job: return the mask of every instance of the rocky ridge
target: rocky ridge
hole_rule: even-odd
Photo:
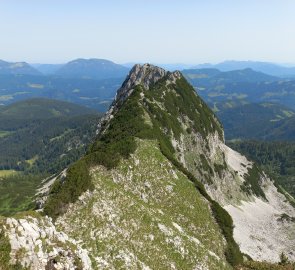
[[[225,145],[223,133],[219,131],[220,123],[210,110],[211,117],[211,130],[204,132],[201,122],[196,129],[188,117],[182,113],[179,114],[178,119],[179,126],[182,131],[179,137],[171,130],[167,132],[170,137],[175,152],[174,156],[198,179],[204,184],[209,195],[227,209],[232,216],[235,226],[235,238],[240,245],[242,252],[250,255],[257,260],[265,260],[274,262],[279,260],[279,254],[283,252],[288,255],[290,259],[295,259],[295,255],[292,251],[295,244],[295,235],[287,232],[295,230],[295,224],[290,220],[272,222],[272,220],[279,220],[281,215],[287,215],[295,218],[295,211],[284,196],[277,189],[272,181],[250,161],[240,154]],[[172,73],[148,64],[142,66],[136,65],[132,70],[120,89],[105,119],[106,123],[113,118],[128,96],[132,94],[136,85],[143,85],[144,89],[141,94],[142,98],[154,104],[161,113],[167,112],[171,115],[176,114],[166,104],[167,96],[170,91],[169,85],[175,85],[177,80],[181,80],[182,76],[178,71]],[[160,80],[165,81],[161,89],[161,94],[157,99],[149,97],[149,93]],[[249,215],[249,208],[244,208],[243,205],[254,204],[262,201],[254,208],[261,210]],[[208,107],[200,101],[194,112],[200,114]],[[263,219],[268,223],[267,232],[259,222],[253,221]],[[267,211],[268,207],[274,211]],[[215,122],[215,127],[212,126]]]

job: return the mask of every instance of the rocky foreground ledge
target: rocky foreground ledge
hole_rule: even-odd
[[[5,234],[6,241],[9,241],[11,247],[10,254],[10,264],[15,265],[19,264],[23,267],[28,267],[31,269],[70,269],[91,269],[91,263],[86,250],[82,248],[76,241],[68,237],[65,233],[57,231],[50,217],[40,217],[35,214],[33,216],[26,216],[22,218],[8,218],[1,221]]]

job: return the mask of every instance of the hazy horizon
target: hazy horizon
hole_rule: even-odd
[[[34,66],[35,65],[47,65],[45,64],[54,65],[63,65],[68,63],[68,62],[80,59],[91,59],[108,60],[117,64],[127,67],[131,67],[136,64],[143,64],[147,63],[160,66],[183,66],[189,68],[195,66],[208,64],[209,65],[214,65],[212,66],[226,62],[255,62],[268,63],[286,67],[294,67],[295,63],[284,63],[267,61],[253,60],[244,60],[226,59],[222,61],[218,62],[211,62],[191,63],[187,63],[183,62],[175,63],[171,62],[171,63],[167,62],[159,63],[149,61],[141,62],[143,61],[131,62],[125,62],[123,63],[117,62],[111,59],[101,58],[90,57],[88,58],[77,57],[65,62],[26,62],[29,64]],[[1,58],[0,59],[1,60],[8,62],[23,62],[23,60],[22,59],[15,61],[9,61],[5,59]]]
[[[123,1],[113,0],[106,1],[54,0],[48,1],[27,0],[23,1],[11,0],[0,2],[0,29],[2,36],[0,47],[0,59],[13,62],[18,61],[25,61],[31,63],[44,63],[55,64],[64,63],[77,58],[103,58],[122,64],[130,62],[139,63],[148,62],[153,63],[194,65],[205,63],[217,63],[227,60],[235,60],[266,61],[280,64],[285,63],[290,64],[295,63],[295,29],[290,26],[295,25],[293,13],[295,9],[295,2],[290,0],[276,1],[278,0],[245,1],[223,0],[195,1],[191,0],[183,1],[166,0],[160,1],[153,0],[147,1],[143,0],[137,1],[127,0]]]

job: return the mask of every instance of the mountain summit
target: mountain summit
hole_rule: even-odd
[[[49,218],[33,214],[1,220],[2,228],[1,241],[8,247],[11,260],[5,263],[14,264],[18,263],[31,269],[46,269],[50,266],[67,268],[67,264],[81,269],[230,269],[243,261],[242,252],[257,260],[277,261],[282,251],[292,258],[295,236],[289,233],[293,231],[295,212],[283,194],[279,193],[273,183],[256,165],[225,145],[222,126],[213,113],[179,72],[169,72],[148,64],[134,66],[119,90],[108,112],[98,125],[97,136],[86,155],[59,175],[48,182],[41,192],[46,200],[43,211]],[[34,249],[39,250],[35,257],[31,255]],[[34,240],[25,241],[29,237]],[[39,234],[43,240],[39,241]]]
[[[172,73],[168,72],[163,69],[159,67],[148,64],[141,65],[137,64],[132,68],[127,77],[123,83],[120,89],[118,89],[115,99],[112,104],[106,115],[107,117],[111,114],[115,113],[129,96],[130,96],[138,85],[142,85],[144,90],[149,90],[150,87],[154,85],[160,80],[167,76],[174,82],[176,79],[181,77],[181,73],[178,71]]]

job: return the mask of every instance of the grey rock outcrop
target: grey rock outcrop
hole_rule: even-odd
[[[12,265],[19,263],[23,266],[33,270],[57,269],[63,269],[67,270],[76,269],[78,266],[83,269],[91,269],[91,262],[88,256],[88,252],[84,249],[80,247],[76,241],[70,238],[64,233],[57,230],[52,222],[51,218],[45,217],[39,217],[25,216],[19,219],[13,218],[7,218],[3,226],[4,231],[9,240],[11,248],[10,261]]]

